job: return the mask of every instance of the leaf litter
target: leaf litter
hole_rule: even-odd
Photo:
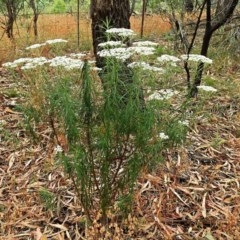
[[[12,98],[4,94],[15,85],[7,73],[1,70],[0,115],[0,238],[4,240],[27,239],[41,240],[52,239],[174,239],[204,239],[208,240],[221,239],[231,240],[240,239],[240,166],[239,110],[240,99],[218,95],[205,106],[205,111],[211,113],[211,117],[207,119],[203,113],[199,113],[194,125],[190,127],[187,144],[180,147],[166,150],[164,154],[165,161],[153,171],[143,171],[138,180],[132,214],[124,221],[117,216],[109,215],[109,231],[97,221],[99,213],[96,213],[96,220],[91,227],[87,225],[83,210],[75,194],[71,181],[66,178],[61,166],[55,164],[53,159],[54,145],[50,138],[51,131],[43,127],[38,128],[39,141],[35,143],[29,138],[23,127],[23,116],[17,110],[14,104],[9,104],[14,100],[16,104],[22,101],[21,96]]]

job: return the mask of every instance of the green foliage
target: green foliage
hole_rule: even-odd
[[[131,70],[115,59],[108,59],[102,75],[104,82],[103,90],[99,92],[99,85],[91,71],[87,61],[84,65],[80,76],[76,75],[59,74],[53,79],[36,80],[32,87],[38,86],[37,92],[40,94],[37,105],[30,103],[25,109],[26,127],[34,137],[34,127],[37,122],[41,121],[50,126],[56,139],[60,143],[58,138],[59,134],[64,134],[67,140],[68,148],[61,153],[57,154],[57,159],[61,160],[66,172],[73,182],[77,194],[86,212],[87,218],[91,219],[91,210],[97,206],[93,196],[99,198],[99,205],[104,217],[109,209],[116,203],[121,211],[127,212],[131,209],[132,195],[136,180],[143,167],[151,166],[161,160],[161,152],[166,146],[165,141],[158,137],[159,131],[164,130],[168,127],[160,111],[165,111],[167,105],[152,102],[144,103],[142,89],[142,83],[138,73]],[[175,127],[176,132],[169,132],[172,142],[181,142],[183,131],[176,133],[180,128]],[[42,192],[43,198],[47,205],[51,203],[48,195]],[[37,91],[28,91],[34,95]],[[170,129],[174,129],[173,125],[169,125]]]
[[[37,135],[35,130],[34,127],[36,123],[39,123],[40,119],[39,113],[36,108],[30,105],[23,108],[20,107],[19,110],[23,111],[25,116],[24,121],[25,127],[28,132],[32,137],[35,141],[37,139]]]
[[[135,69],[129,68],[127,63],[114,58],[107,58],[100,74],[101,81],[86,60],[80,72],[76,69],[66,73],[61,67],[49,70],[44,66],[39,67],[34,71],[25,71],[25,78],[28,85],[28,93],[29,100],[24,109],[25,125],[32,136],[37,139],[35,129],[38,123],[52,129],[52,134],[56,143],[62,147],[62,152],[56,153],[56,162],[61,162],[67,175],[72,181],[77,195],[82,204],[88,220],[92,220],[91,213],[93,209],[101,210],[103,219],[107,216],[107,210],[117,207],[122,213],[126,214],[131,210],[133,199],[133,193],[137,178],[143,170],[148,168],[153,169],[162,159],[162,153],[165,148],[183,143],[187,128],[178,123],[179,116],[168,99],[144,101],[147,97],[143,89],[149,87],[149,81],[152,85],[150,91],[156,92],[155,89],[164,88],[164,82],[165,76],[159,79],[159,73],[139,68]],[[43,201],[48,202],[48,195],[43,192]],[[159,136],[164,133],[168,135],[165,139]],[[158,53],[164,53],[163,49],[159,48]],[[65,142],[60,141],[63,135]],[[143,56],[145,62],[148,56]],[[170,69],[168,74],[174,72]]]
[[[64,1],[62,0],[55,0],[52,9],[53,14],[54,13],[64,13],[66,10],[66,6]]]
[[[54,210],[55,208],[54,198],[55,198],[53,194],[46,189],[43,188],[39,190],[39,196],[41,201],[44,205],[44,207],[48,210]]]

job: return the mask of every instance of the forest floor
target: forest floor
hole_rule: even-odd
[[[121,221],[116,217],[109,218],[110,229],[106,230],[97,220],[91,228],[86,228],[85,221],[81,206],[75,194],[71,181],[66,178],[61,166],[55,164],[53,156],[54,146],[51,136],[51,130],[44,126],[38,126],[39,141],[35,142],[26,134],[22,113],[17,110],[16,106],[25,101],[22,97],[15,93],[19,85],[13,81],[6,70],[0,69],[0,196],[0,240],[33,239],[37,240],[56,239],[152,239],[200,239],[211,240],[218,239],[234,240],[240,239],[240,97],[239,93],[240,85],[240,76],[227,71],[224,76],[216,76],[218,83],[221,87],[211,100],[206,103],[201,111],[197,113],[195,123],[189,127],[186,143],[182,146],[166,150],[164,157],[165,161],[152,171],[143,171],[138,180],[132,213],[125,221]],[[200,99],[193,99],[195,106],[199,103]],[[107,237],[106,231],[111,231],[111,237]]]

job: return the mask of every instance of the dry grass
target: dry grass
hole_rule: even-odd
[[[60,38],[69,40],[71,45],[76,47],[77,39],[77,27],[76,16],[68,14],[49,15],[45,14],[46,15],[40,15],[38,24],[39,34],[38,42],[43,42],[49,39],[53,39]],[[15,26],[15,44],[11,43],[7,38],[5,34],[3,38],[0,42],[0,63],[12,60],[18,55],[19,51],[21,52],[25,47],[35,42],[35,40],[33,35],[32,22],[23,18],[20,18],[17,26]],[[168,23],[159,16],[155,15],[151,16],[146,16],[145,20],[144,29],[144,36],[159,35],[169,30],[170,27]],[[87,48],[91,48],[91,20],[88,15],[81,16],[80,25],[80,37],[81,49]],[[138,33],[140,33],[141,23],[141,16],[136,16],[131,18],[131,23],[132,29]]]

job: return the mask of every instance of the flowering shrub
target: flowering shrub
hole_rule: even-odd
[[[124,43],[126,37],[135,35],[131,29],[108,29],[107,34],[116,34],[121,37],[123,41],[109,41],[98,45],[103,49],[98,52],[99,56],[104,58],[105,62],[104,69],[94,67],[94,61],[87,61],[82,58],[91,58],[84,53],[72,53],[66,56],[57,56],[53,58],[40,57],[36,58],[22,58],[2,65],[8,68],[20,67],[25,72],[24,76],[29,78],[29,104],[26,108],[26,118],[29,125],[38,119],[51,127],[57,142],[54,152],[57,160],[61,160],[67,173],[72,180],[76,191],[87,215],[91,221],[91,210],[97,205],[106,215],[106,211],[116,203],[125,210],[131,206],[132,194],[137,177],[143,167],[161,160],[161,152],[167,147],[173,144],[182,143],[185,137],[189,122],[180,111],[176,111],[175,106],[172,102],[176,97],[178,104],[178,110],[181,109],[181,100],[184,104],[184,94],[177,90],[164,85],[165,76],[170,68],[161,67],[162,63],[181,68],[182,61],[203,61],[211,64],[210,59],[197,55],[184,55],[177,57],[169,55],[155,56],[158,44],[150,41],[133,42],[130,46]],[[57,39],[58,40],[49,40],[42,44],[36,44],[26,48],[29,50],[49,44],[53,44],[66,41]],[[67,147],[62,145],[58,138],[60,133],[66,137]],[[104,85],[100,86],[96,71],[101,73],[100,77],[104,77]],[[202,86],[198,88],[208,91],[216,91],[213,87]],[[27,69],[39,69],[43,74],[35,74]],[[61,72],[48,70],[58,68]],[[98,203],[93,200],[97,194]],[[82,72],[79,78],[78,71]],[[152,86],[148,85],[152,80]],[[34,114],[39,115],[37,119]]]

